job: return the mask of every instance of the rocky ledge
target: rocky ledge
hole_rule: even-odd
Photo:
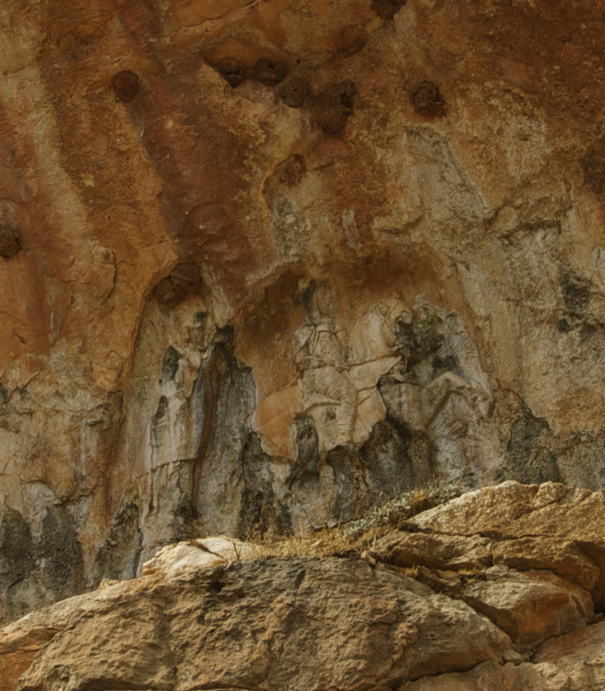
[[[142,578],[104,583],[98,590],[60,602],[16,621],[0,633],[0,691],[68,691],[131,689],[166,691],[221,690],[293,690],[503,691],[527,688],[537,691],[583,691],[605,687],[605,622],[601,613],[605,560],[605,491],[592,492],[550,483],[531,485],[510,482],[474,491],[406,520],[363,552],[352,547],[331,556],[315,557],[311,540],[305,555],[283,558],[271,556],[269,548],[224,538],[201,539],[167,546],[145,565]]]

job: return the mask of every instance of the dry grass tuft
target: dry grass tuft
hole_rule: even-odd
[[[446,502],[462,494],[462,489],[453,483],[440,487],[436,485],[411,491],[385,501],[362,518],[337,527],[320,529],[307,536],[294,536],[274,538],[262,538],[251,536],[247,540],[258,545],[255,558],[277,557],[284,558],[300,556],[314,557],[345,556],[363,553],[373,548],[377,540],[394,530],[404,527],[406,521],[424,511]]]

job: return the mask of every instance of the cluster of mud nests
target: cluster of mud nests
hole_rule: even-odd
[[[326,133],[332,135],[338,135],[344,128],[348,119],[353,111],[355,98],[357,94],[357,90],[353,81],[345,81],[338,84],[330,86],[317,97],[313,106],[313,118],[317,124]]]
[[[280,62],[266,58],[260,59],[248,70],[234,59],[225,58],[214,64],[214,68],[232,88],[237,88],[246,78],[252,78],[265,86],[277,88],[277,92],[285,104],[292,109],[308,106],[313,123],[326,133],[334,136],[341,133],[353,111],[357,89],[351,80],[325,86],[321,92],[312,94],[308,78],[301,71],[288,75],[288,68]],[[446,104],[437,85],[430,81],[420,81],[410,92],[411,104],[416,112],[427,117],[439,117],[445,114]],[[133,100],[138,92],[140,80],[138,75],[130,71],[120,71],[113,78],[112,84],[118,101],[127,102]],[[391,21],[408,0],[372,0],[371,8],[382,20]],[[342,39],[348,53],[359,51],[365,43],[365,33],[354,26]]]

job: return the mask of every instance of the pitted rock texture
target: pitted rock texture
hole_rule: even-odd
[[[357,517],[384,496],[434,482],[457,480],[468,489],[513,478],[528,483],[552,481],[598,491],[604,484],[603,446],[605,271],[602,236],[605,157],[601,95],[605,9],[597,0],[517,4],[499,0],[313,0],[123,2],[118,0],[3,2],[0,24],[0,291],[2,306],[0,349],[0,621],[113,579],[133,577],[163,544],[219,533],[245,538],[255,534],[297,533]]]
[[[186,578],[153,585],[146,581],[115,585],[35,614],[7,629],[0,640],[0,660],[14,654],[15,639],[26,640],[32,623],[37,632],[54,627],[53,639],[39,651],[16,685],[0,679],[1,691],[54,690],[58,684],[68,684],[74,691],[91,687],[181,689],[191,688],[312,689],[388,688],[403,679],[415,679],[427,673],[470,669],[485,661],[502,661],[511,641],[487,619],[475,613],[467,604],[433,593],[428,587],[382,566],[372,569],[363,561],[340,559],[294,559],[237,563],[226,569],[199,571]]]
[[[97,591],[69,599],[28,615],[0,631],[0,691],[41,691],[136,688],[175,691],[240,688],[269,691],[281,689],[378,689],[382,691],[497,691],[530,688],[534,691],[600,691],[604,677],[602,613],[593,615],[594,604],[602,610],[596,585],[602,570],[584,553],[595,546],[589,542],[557,544],[555,540],[523,537],[503,539],[476,534],[477,521],[467,512],[466,535],[459,534],[464,512],[471,505],[487,507],[499,498],[499,525],[529,513],[526,503],[530,497],[536,514],[532,518],[534,530],[547,529],[549,520],[539,511],[561,501],[570,490],[562,485],[524,486],[510,482],[503,488],[486,488],[422,514],[404,530],[393,531],[377,542],[371,553],[348,550],[346,557],[261,558],[263,547],[223,537],[192,540],[165,547],[145,565],[143,577],[125,581],[104,581]],[[440,531],[439,513],[458,516],[453,535]],[[515,570],[501,563],[502,554],[514,554],[519,566]]]

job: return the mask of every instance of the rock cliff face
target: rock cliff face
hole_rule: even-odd
[[[605,564],[605,514],[593,511],[604,499],[604,492],[570,489],[555,483],[527,486],[509,481],[497,487],[478,490],[421,514],[376,542],[371,553],[350,551],[346,556],[267,558],[260,547],[225,538],[195,540],[168,546],[145,565],[142,578],[118,582],[105,581],[99,590],[67,600],[26,616],[0,632],[0,691],[82,691],[96,689],[152,689],[174,691],[201,689],[297,690],[464,691],[599,691],[605,682],[605,623],[601,611]],[[553,538],[553,523],[567,539]]]
[[[605,146],[601,97],[605,7],[595,0],[544,3],[503,0],[139,0],[3,1],[0,11],[0,494],[0,621],[5,622],[111,579],[134,578],[159,546],[218,533],[239,537],[296,533],[356,518],[386,495],[455,480],[467,489],[511,479],[528,483],[552,481],[590,490],[603,487],[605,300],[602,197],[605,191]],[[339,579],[330,569],[313,577]]]

